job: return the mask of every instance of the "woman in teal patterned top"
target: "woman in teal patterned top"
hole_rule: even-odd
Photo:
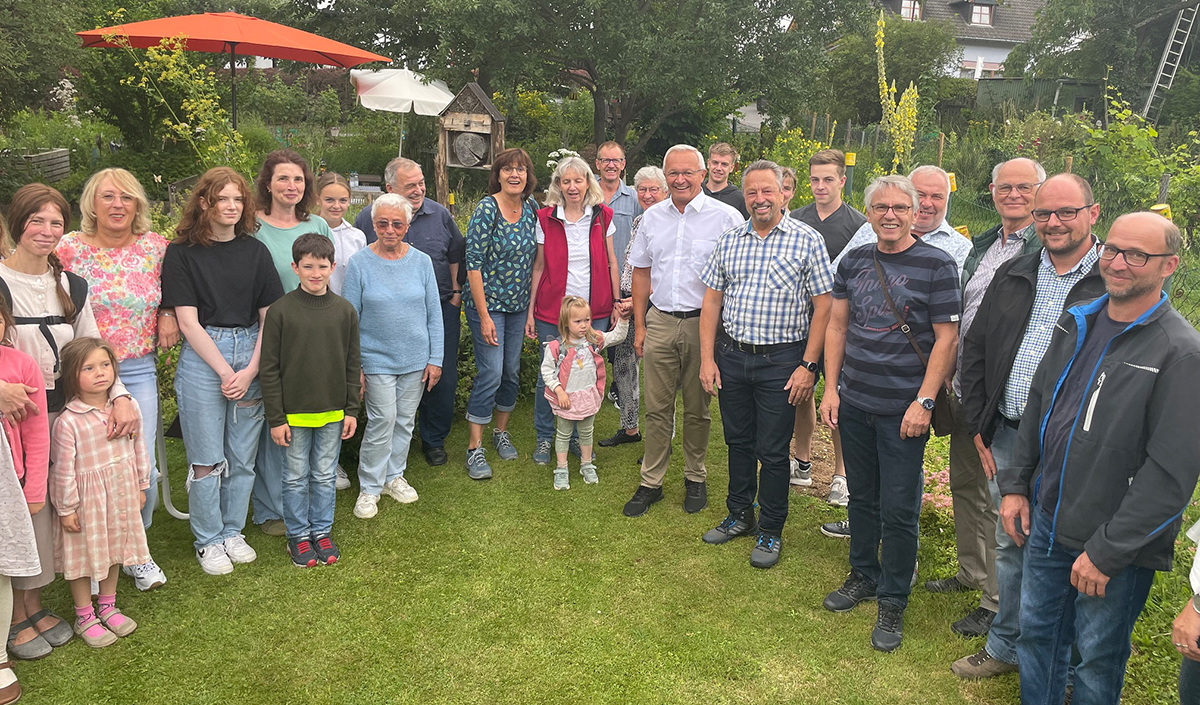
[[[526,313],[529,307],[533,260],[536,254],[537,205],[529,196],[536,185],[531,158],[523,149],[504,150],[494,158],[489,181],[489,195],[483,198],[470,219],[466,235],[467,284],[464,296],[464,311],[472,334],[477,369],[469,399],[466,417],[470,425],[466,464],[469,478],[480,480],[490,478],[493,474],[482,447],[483,427],[495,420],[492,442],[501,460],[515,460],[518,454],[505,427],[517,400],[520,357]]]

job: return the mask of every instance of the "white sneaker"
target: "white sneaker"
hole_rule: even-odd
[[[351,488],[351,482],[346,472],[339,463],[335,469],[335,486],[336,490],[343,490]]]
[[[849,495],[847,485],[846,477],[834,475],[831,481],[827,503],[834,506],[844,507],[848,506]]]
[[[355,516],[361,519],[369,519],[375,517],[378,511],[377,506],[379,496],[360,492],[354,508],[354,512]]]
[[[812,468],[811,461],[806,469],[802,468],[798,459],[794,456],[790,458],[790,485],[797,486],[807,487],[812,485]]]
[[[141,591],[147,591],[164,585],[167,579],[161,568],[151,559],[145,564],[129,566],[123,566],[122,571],[134,579],[136,588]]]
[[[224,540],[224,550],[230,560],[234,563],[251,563],[256,559],[257,555],[253,548],[247,544],[243,535],[239,534]]]
[[[214,543],[196,550],[196,557],[203,571],[210,575],[224,575],[233,572],[233,565],[226,553],[223,543]]]
[[[417,501],[419,497],[417,491],[401,476],[394,479],[386,483],[383,487],[382,492],[399,502],[405,504]]]

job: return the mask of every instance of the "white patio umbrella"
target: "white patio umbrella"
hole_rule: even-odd
[[[419,115],[437,116],[455,97],[444,82],[435,80],[427,82],[420,74],[404,69],[387,69],[378,71],[364,70],[351,70],[350,77],[360,103],[368,109],[401,113],[401,141],[398,154],[402,155],[405,116],[411,111]]]

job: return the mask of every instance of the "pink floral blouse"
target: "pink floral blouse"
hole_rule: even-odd
[[[128,246],[116,249],[99,248],[86,243],[78,231],[65,234],[56,251],[65,269],[83,277],[89,284],[89,298],[100,333],[112,346],[121,360],[141,357],[154,351],[157,337],[157,313],[161,300],[161,269],[168,241],[157,233],[149,232],[140,235]]]

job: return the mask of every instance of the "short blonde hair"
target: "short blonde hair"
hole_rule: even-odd
[[[568,170],[576,172],[583,176],[587,182],[587,188],[583,202],[583,208],[591,207],[603,202],[604,197],[598,181],[586,162],[582,158],[572,156],[562,160],[557,164],[550,181],[544,201],[545,206],[563,205],[565,201],[560,184],[564,174]]]
[[[136,204],[131,226],[133,235],[140,235],[149,231],[151,226],[149,215],[149,201],[144,189],[136,177],[130,172],[122,168],[106,168],[92,175],[85,184],[80,199],[81,221],[81,230],[85,233],[91,235],[96,233],[96,212],[94,201],[98,191],[105,180],[111,180],[120,191],[134,197]]]

